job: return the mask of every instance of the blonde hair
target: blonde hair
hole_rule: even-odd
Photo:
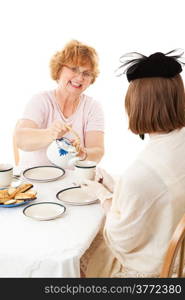
[[[98,64],[98,57],[97,53],[94,48],[93,48],[82,43],[76,40],[70,40],[72,41],[68,42],[62,50],[57,52],[52,58],[50,62],[50,66],[51,76],[53,80],[58,80],[59,78],[60,72],[63,66],[69,64],[71,64],[77,66],[83,66],[87,64],[90,64],[92,73],[93,73],[93,77],[91,83],[94,83],[99,73]]]

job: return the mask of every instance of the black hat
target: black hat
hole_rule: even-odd
[[[126,70],[122,73],[126,73],[127,78],[129,82],[133,80],[141,78],[154,77],[160,77],[169,78],[179,74],[182,70],[181,64],[185,64],[183,62],[179,62],[177,58],[180,58],[184,52],[180,48],[169,52],[165,54],[160,52],[157,52],[148,56],[148,57],[136,52],[128,53],[122,56],[119,60],[123,63],[118,70],[123,67],[127,66]],[[130,59],[127,58],[130,57]],[[180,54],[179,52],[180,49]]]
[[[117,75],[119,76],[125,73],[129,82],[139,78],[158,77],[169,78],[173,77],[178,74],[182,71],[181,65],[184,65],[183,57],[184,51],[180,49],[175,49],[165,54],[160,52],[157,52],[148,56],[148,57],[136,52],[128,53],[121,56],[120,61],[123,64],[116,70],[118,71],[123,68],[125,69],[122,73]],[[144,140],[144,134],[140,134],[140,138]],[[181,60],[178,59],[181,58]]]

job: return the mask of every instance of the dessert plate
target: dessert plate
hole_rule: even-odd
[[[39,166],[35,167],[29,168],[23,171],[23,176],[27,179],[31,181],[40,182],[47,182],[54,181],[62,177],[65,173],[64,169],[61,168],[56,166]]]
[[[95,203],[99,201],[97,198],[88,194],[79,186],[75,187],[72,187],[64,189],[60,191],[56,194],[57,199],[67,204],[74,205],[86,205]]]
[[[53,202],[41,202],[37,203],[31,204],[25,208],[24,208],[23,212],[25,216],[32,218],[37,220],[44,221],[55,219],[59,217],[65,212],[66,208],[61,204]]]

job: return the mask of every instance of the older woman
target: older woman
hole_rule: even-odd
[[[181,65],[177,60],[177,56],[167,55],[160,53],[155,53],[148,57],[144,56],[132,60],[127,71],[127,77],[130,82],[126,96],[125,105],[129,120],[129,127],[132,132],[140,135],[149,134],[150,139],[146,147],[120,178],[112,192],[113,185],[110,177],[103,173],[103,184],[87,181],[85,190],[99,198],[106,213],[106,219],[104,229],[104,237],[98,236],[82,259],[82,269],[87,277],[158,277],[161,270],[162,262],[170,240],[178,222],[184,213],[185,205],[185,161],[184,157],[185,149],[185,98],[183,82],[179,73],[182,71]]]
[[[46,149],[51,142],[56,139],[64,136],[70,139],[74,138],[69,131],[70,127],[74,129],[80,138],[80,145],[76,143],[81,159],[87,159],[99,162],[104,154],[104,124],[102,108],[98,102],[83,93],[90,85],[94,83],[98,75],[98,57],[96,51],[91,47],[72,39],[64,48],[53,56],[50,63],[51,72],[51,76],[57,83],[56,89],[44,92],[34,95],[25,108],[22,118],[18,122],[15,129],[15,135],[17,146],[24,151],[20,163],[23,166],[29,166],[45,164],[50,164],[46,155]]]

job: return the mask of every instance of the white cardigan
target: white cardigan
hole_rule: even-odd
[[[166,134],[157,134],[151,135],[150,141],[134,163],[129,167],[121,177],[116,186],[111,208],[107,216],[104,229],[104,238],[111,251],[122,266],[119,275],[113,267],[109,276],[132,277],[140,276],[149,277],[158,276],[166,249],[169,241],[179,220],[185,212],[185,128]]]

